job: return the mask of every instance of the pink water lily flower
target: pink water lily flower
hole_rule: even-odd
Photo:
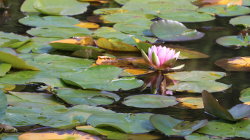
[[[142,50],[142,54],[144,58],[149,64],[149,65],[155,69],[160,70],[164,70],[172,68],[173,65],[178,58],[180,54],[180,52],[176,52],[174,49],[168,48],[164,46],[156,46],[154,45],[148,49],[148,55],[143,51]]]

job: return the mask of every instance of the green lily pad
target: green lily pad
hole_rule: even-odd
[[[204,33],[199,32],[196,30],[192,29],[188,29],[186,26],[179,22],[171,20],[160,20],[155,22],[151,25],[150,29],[153,34],[160,39],[164,41],[183,41],[194,40],[202,38],[204,35]]]
[[[106,105],[111,104],[115,101],[117,101],[121,98],[119,96],[113,93],[101,91],[88,90],[84,90],[68,89],[64,88],[66,89],[58,89],[56,90],[57,96],[65,101],[70,104],[85,104],[94,106],[101,105]]]
[[[242,90],[240,94],[240,99],[239,97],[240,101],[241,101],[247,104],[250,104],[250,88],[245,88],[247,89]]]
[[[91,31],[85,28],[75,27],[44,27],[40,27],[36,28],[33,28],[27,31],[27,33],[34,36],[43,37],[61,38],[68,38],[76,36],[81,36],[90,35],[91,33]]]
[[[170,96],[156,95],[151,95],[144,94],[140,95],[137,95],[129,96],[124,99],[123,104],[127,105],[128,106],[136,107],[141,108],[162,108],[172,106],[178,104],[175,97]]]
[[[171,90],[180,91],[180,92],[184,91],[192,93],[200,93],[204,90],[206,90],[210,92],[216,92],[223,91],[231,87],[231,85],[227,85],[219,82],[214,81],[218,79],[219,79],[226,75],[227,74],[223,72],[205,71],[184,71],[182,72],[175,72],[166,74],[167,77],[173,80],[177,80],[175,84],[167,86],[167,89]]]
[[[91,46],[85,46],[80,49],[73,52],[72,55],[73,56],[84,58],[89,58],[96,59],[99,57],[97,56],[102,56],[104,52],[104,50],[102,49]]]
[[[93,13],[97,15],[106,15],[118,13],[123,13],[128,11],[121,8],[101,8],[99,9],[94,10],[94,12]]]
[[[250,105],[240,104],[237,105],[232,107],[229,111],[233,117],[233,118],[237,120],[240,119],[247,117],[250,117]]]
[[[71,17],[63,16],[43,16],[33,15],[29,15],[23,18],[19,19],[19,23],[30,26],[41,27],[51,26],[60,27],[72,27],[74,25],[79,23],[80,21],[77,19]]]
[[[87,124],[89,124],[94,127],[102,127],[104,126],[109,127],[107,126],[112,127],[122,131],[126,133],[134,134],[137,133],[144,133],[152,131],[154,128],[149,121],[149,117],[153,114],[147,113],[136,114],[124,113],[117,113],[115,114],[96,114],[89,117],[87,121]]]
[[[185,136],[190,134],[195,131],[204,126],[207,124],[207,120],[193,121],[195,122],[184,121],[176,119],[173,118],[167,115],[163,115],[155,114],[157,115],[152,115],[150,118],[150,120],[153,125],[156,129],[160,131],[166,135],[170,136],[173,135]]]
[[[247,28],[250,27],[250,16],[241,16],[237,17],[230,19],[229,23],[235,26],[236,25],[242,25]]]
[[[244,119],[246,120],[242,120],[235,123],[232,123],[223,121],[219,121],[213,120],[215,121],[209,121],[209,123],[204,127],[197,131],[200,133],[214,136],[225,137],[241,137],[249,139],[250,137],[249,131],[250,129],[250,120],[248,119]]]
[[[143,82],[140,80],[135,79],[135,77],[126,77],[118,78],[118,76],[122,73],[122,69],[109,65],[101,65],[99,66],[95,66],[85,70],[78,72],[65,74],[60,77],[68,84],[74,85],[80,87],[84,89],[94,89],[110,91],[116,91],[120,89],[124,90],[128,90],[142,86]],[[112,71],[112,73],[109,72]]]
[[[21,8],[21,11],[26,12],[39,12],[43,14],[52,15],[75,15],[83,13],[86,11],[89,4],[90,3],[85,3],[79,2],[75,0],[67,1],[69,0],[52,0],[54,1],[46,0],[26,0],[23,4]]]
[[[18,45],[15,43],[21,42],[25,42],[29,40],[29,37],[18,35],[13,33],[9,33],[1,32],[0,30],[0,47],[10,47],[12,45]]]
[[[198,133],[193,133],[193,134],[186,136],[185,135],[185,140],[224,140],[224,138],[212,136],[203,135]]]
[[[221,37],[216,40],[216,44],[217,43],[223,46],[228,47],[236,46],[238,47],[242,46],[246,47],[250,45],[249,40],[250,40],[250,36],[244,36],[244,37],[240,35],[238,36],[227,36]]]
[[[243,5],[246,6],[250,6],[250,0],[243,0]]]
[[[243,15],[250,13],[250,8],[242,6],[236,5],[226,6],[228,5],[216,5],[212,6],[208,6],[200,8],[198,11],[211,14],[215,14],[222,17],[232,16],[236,16]]]
[[[18,138],[19,134],[3,133],[1,134],[0,135],[0,139],[3,140],[18,140]]]
[[[36,70],[40,70],[34,66],[30,65],[23,60],[23,59],[18,56],[15,51],[9,48],[0,48],[0,61],[11,64],[12,67],[20,69]]]
[[[115,131],[108,130],[99,128],[95,128],[91,126],[80,126],[76,127],[76,129],[84,132],[96,135],[102,135],[107,137],[107,139],[126,140],[136,140],[140,139],[147,140],[154,140],[160,138],[159,136],[147,134],[127,134]]]
[[[185,22],[201,22],[210,21],[215,19],[215,17],[209,14],[205,13],[198,12],[194,11],[186,10],[178,10],[174,11],[171,11],[163,13],[160,13],[158,16],[163,19],[174,20],[174,21]]]
[[[126,12],[124,13],[116,13],[108,15],[106,15],[102,16],[105,21],[113,23],[126,23],[131,21],[129,20],[139,20],[139,21],[143,19],[143,20],[148,18],[146,16],[146,15],[142,13],[130,12]]]
[[[3,76],[5,76],[7,72],[9,72],[11,68],[11,64],[1,63],[0,64],[0,77]]]
[[[1,88],[0,91],[0,121],[1,119],[5,114],[5,113],[7,106],[7,99],[5,94]]]

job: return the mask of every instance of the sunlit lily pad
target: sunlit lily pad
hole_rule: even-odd
[[[75,27],[39,27],[37,28],[33,28],[27,31],[28,34],[35,36],[41,37],[45,37],[62,38],[68,38],[76,36],[83,36],[91,34],[91,33],[92,32],[85,28]]]
[[[122,13],[128,12],[128,10],[126,10],[119,8],[100,8],[102,9],[98,9],[94,11],[94,14],[109,15],[109,14]]]
[[[67,103],[76,105],[77,104],[84,104],[96,106],[97,105],[106,105],[111,104],[115,101],[117,101],[121,98],[119,96],[113,93],[101,91],[87,90],[82,90],[68,89],[64,88],[66,89],[58,89],[56,90],[57,96],[67,102]]]
[[[183,24],[179,22],[171,20],[160,20],[155,22],[151,25],[150,29],[153,34],[160,39],[164,41],[183,41],[194,40],[202,38],[204,35],[205,34],[197,31],[198,30],[193,29],[189,29]]]
[[[177,98],[177,101],[181,102],[181,104],[184,108],[185,107],[193,109],[200,109],[204,108],[203,104],[202,99],[201,97],[185,97],[183,98]]]
[[[141,94],[139,95],[135,95],[126,97],[123,102],[124,105],[140,108],[162,108],[172,106],[178,104],[175,97],[169,96],[157,95],[153,95]]]
[[[230,19],[229,23],[233,25],[242,25],[246,27],[246,28],[250,27],[250,16],[241,16],[237,17]]]
[[[0,64],[0,77],[6,75],[6,73],[10,71],[11,68],[11,64],[1,63]]]
[[[128,140],[128,139],[131,140],[136,140],[140,139],[147,140],[154,140],[160,138],[159,136],[148,134],[127,134],[115,131],[111,131],[106,129],[96,128],[95,128],[91,126],[79,126],[77,127],[76,128],[76,129],[84,132],[96,135],[102,135],[107,137],[107,139]]]
[[[120,89],[124,90],[128,90],[142,86],[143,82],[140,80],[138,80],[134,77],[126,77],[118,78],[118,76],[122,73],[122,69],[109,65],[101,65],[99,66],[91,67],[91,68],[78,72],[73,73],[69,73],[61,76],[62,79],[68,84],[74,85],[80,87],[84,89],[96,89],[110,91],[116,91]],[[109,72],[112,71],[112,73]]]
[[[247,89],[242,90],[240,94],[240,99],[239,97],[240,101],[244,102],[244,104],[246,104],[250,105],[250,88],[245,88]]]
[[[250,61],[250,57],[234,57],[236,58],[222,59],[218,60],[214,63],[218,66],[221,67],[226,70],[229,71],[250,71],[250,64],[249,66]]]
[[[202,127],[203,127],[207,124],[207,120],[201,120],[192,122],[175,119],[167,115],[158,115],[158,114],[150,117],[150,120],[153,125],[156,129],[160,131],[166,135],[175,135],[184,136],[188,135]]]
[[[249,129],[250,131],[250,120],[248,119],[244,119],[246,120],[242,120],[235,123],[233,123],[222,121],[211,121],[204,127],[197,131],[200,133],[205,134],[206,134],[214,136],[227,137],[237,137],[250,138]]]
[[[62,27],[73,27],[75,23],[76,24],[80,22],[79,20],[71,17],[63,16],[43,16],[33,15],[29,15],[23,18],[19,19],[19,23],[30,26],[43,27],[49,26]]]
[[[42,14],[53,15],[75,15],[83,13],[86,11],[89,4],[90,3],[77,2],[79,1],[71,0],[52,0],[54,1],[48,0],[35,0],[32,6],[39,12],[44,13]],[[24,8],[23,10],[25,10]]]
[[[107,126],[115,128],[123,132],[128,133],[134,134],[139,133],[145,133],[154,130],[154,128],[151,124],[149,120],[149,117],[153,114],[147,113],[134,114],[128,113],[118,113],[114,114],[99,114],[93,115],[88,118],[87,123],[94,127],[104,126],[109,127]]]
[[[98,24],[91,22],[81,22],[79,23],[74,25],[78,27],[92,29],[96,29],[100,27]]]
[[[180,91],[180,92],[184,91],[192,93],[200,93],[204,90],[206,90],[210,92],[216,92],[223,91],[229,88],[231,86],[218,82],[214,81],[225,76],[227,74],[223,72],[205,71],[185,71],[183,72],[175,72],[166,74],[167,77],[173,80],[176,80],[176,83],[172,85],[167,86],[167,89],[171,90]]]
[[[88,139],[89,140],[102,140],[99,137],[95,136],[85,133],[73,130],[69,131],[63,130],[65,131],[53,131],[38,133],[33,132],[29,132],[22,134],[17,138],[20,140],[35,140],[33,139],[40,140],[46,140],[57,139],[64,140],[71,139],[84,140]]]
[[[11,64],[12,66],[12,67],[21,69],[36,70],[40,70],[36,67],[31,65],[26,62],[21,58],[18,55],[15,51],[9,48],[0,48],[0,61]]]
[[[240,36],[227,36],[221,37],[216,40],[217,43],[223,46],[227,47],[231,47],[235,46],[239,47],[243,46],[245,47],[250,46],[249,39],[250,41],[250,36],[244,36],[238,35]]]
[[[228,5],[216,5],[214,6],[208,6],[200,8],[199,11],[211,14],[215,14],[219,16],[225,17],[230,16],[235,16],[244,15],[250,13],[250,8],[242,6],[236,5],[226,6]]]

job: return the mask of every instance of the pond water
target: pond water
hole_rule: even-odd
[[[180,45],[193,50],[204,53],[210,56],[209,58],[202,59],[180,60],[180,62],[185,64],[184,70],[187,71],[197,70],[206,71],[218,71],[225,72],[225,70],[215,65],[215,61],[224,58],[229,58],[241,56],[249,56],[249,47],[243,47],[239,49],[235,49],[226,47],[216,44],[215,40],[221,36],[234,35],[243,29],[240,27],[235,27],[229,24],[228,23],[231,18],[223,17],[217,17],[215,20],[206,22],[194,23],[184,23],[189,28],[196,29],[205,33],[205,36],[201,39],[193,41],[181,42],[174,42],[168,44]],[[120,101],[110,105],[104,107],[111,110],[122,113],[141,113],[148,112],[158,114],[162,114],[169,115],[177,119],[193,121],[195,120],[208,119],[214,119],[213,117],[205,113],[203,109],[194,109],[180,108],[179,106],[175,106],[166,108],[154,109],[140,109],[123,105],[121,102],[124,98],[131,95],[140,94],[148,94],[151,92],[149,88],[141,92],[139,89],[127,91],[123,91],[115,92],[121,97]],[[226,72],[227,76],[217,81],[227,84],[231,84],[233,86],[231,88],[218,94],[213,94],[218,100],[221,105],[228,109],[240,103],[239,99],[240,95],[240,91],[244,89],[249,87],[250,72]],[[22,25],[18,23],[18,20],[26,15],[19,11],[21,5],[24,0],[7,0],[10,7],[7,11],[0,11],[0,31],[7,32],[12,32],[17,34],[28,35],[25,33],[30,27]],[[174,92],[174,94],[177,98],[180,97],[200,97],[200,94],[196,94],[184,92]],[[97,7],[94,7],[85,14],[74,16],[77,18],[82,20],[89,16],[92,10],[93,10]],[[179,137],[167,137],[158,132],[154,132],[151,134],[160,135],[162,139],[184,139]],[[140,54],[133,54],[137,56]],[[27,91],[30,89],[24,89]],[[107,7],[109,5],[104,5]]]

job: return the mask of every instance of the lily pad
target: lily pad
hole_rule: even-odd
[[[178,104],[175,97],[169,96],[158,95],[154,95],[140,94],[142,95],[137,95],[129,96],[124,99],[123,104],[126,104],[124,105],[140,108],[162,108],[172,106]]]
[[[5,114],[5,113],[7,106],[7,99],[5,94],[1,88],[0,91],[0,121],[1,119]]]
[[[84,90],[68,89],[64,88],[66,89],[58,89],[56,90],[57,96],[67,102],[67,103],[76,105],[77,104],[85,104],[94,106],[101,105],[106,105],[111,104],[115,101],[117,101],[121,98],[119,96],[113,93],[101,91],[88,90]]]
[[[214,136],[227,137],[241,137],[249,139],[250,138],[250,134],[248,133],[250,128],[250,120],[248,119],[244,119],[246,120],[242,120],[235,123],[231,123],[223,121],[219,121],[215,120],[213,121],[209,121],[209,123],[204,127],[197,131],[200,133]]]
[[[29,15],[23,18],[19,19],[19,23],[30,26],[41,27],[51,26],[60,27],[73,27],[75,23],[76,24],[80,22],[79,20],[72,17],[62,16],[42,16],[44,17],[37,15]]]
[[[3,75],[7,75],[5,74],[10,71],[11,67],[11,64],[1,63],[0,64],[0,77],[5,76]]]
[[[231,47],[235,46],[239,47],[243,46],[245,47],[250,46],[249,39],[250,41],[250,36],[244,36],[238,35],[240,36],[224,36],[217,39],[216,42],[217,43],[223,46],[227,47]]]
[[[184,72],[179,72],[167,73],[166,76],[171,79],[174,80],[176,80],[176,83],[172,85],[167,86],[167,89],[172,90],[179,91],[181,92],[186,91],[192,93],[200,93],[204,90],[206,90],[210,92],[216,92],[223,91],[229,88],[231,86],[218,82],[214,81],[218,79],[219,79],[226,75],[227,74],[223,72],[205,71],[182,71]]]
[[[158,114],[151,116],[150,119],[151,122],[156,129],[160,131],[166,135],[170,136],[173,135],[177,135],[184,136],[188,135],[202,127],[204,127],[207,123],[209,121],[205,120],[201,120],[192,122],[175,119],[167,115],[161,115]]]
[[[185,135],[185,140],[224,140],[224,138],[212,136],[203,135],[198,133],[193,133],[193,134],[186,136]]]
[[[43,14],[52,15],[75,15],[83,13],[87,10],[87,8],[89,5],[89,3],[77,2],[79,1],[73,0],[69,0],[71,1],[65,0],[52,0],[54,1],[46,0],[35,0],[32,6],[35,9]],[[25,10],[24,8],[23,10]]]
[[[185,97],[181,98],[177,98],[177,101],[181,102],[181,105],[188,108],[195,109],[200,109],[204,108],[203,104],[202,99],[201,97]]]
[[[40,70],[34,66],[31,65],[26,62],[21,58],[18,55],[13,49],[7,48],[0,48],[0,61],[11,64],[12,67],[20,69],[36,70]]]
[[[238,17],[237,17],[230,19],[229,23],[233,25],[242,25],[247,28],[250,27],[250,16],[240,16]]]
[[[211,14],[215,14],[222,17],[235,16],[244,15],[250,13],[250,8],[242,6],[236,5],[226,6],[228,5],[215,5],[213,6],[208,6],[200,8],[198,11]]]
[[[61,38],[68,38],[76,36],[81,36],[90,35],[91,33],[91,31],[85,28],[75,27],[39,27],[37,28],[33,28],[27,31],[27,33],[34,36],[43,37]]]
[[[91,68],[78,72],[66,74],[61,76],[61,77],[66,83],[80,87],[84,89],[94,89],[110,91],[116,91],[120,89],[124,90],[128,90],[142,86],[143,82],[140,80],[135,79],[135,77],[126,77],[118,78],[118,76],[122,73],[122,69],[113,66],[107,65],[102,65],[98,66],[92,67]],[[109,72],[112,71],[112,73]]]
[[[204,33],[199,32],[196,30],[192,29],[188,29],[186,26],[179,22],[171,20],[160,20],[155,22],[151,25],[150,29],[153,34],[160,39],[164,41],[183,41],[194,40],[202,38],[204,35]]]
[[[247,89],[242,90],[240,94],[240,99],[239,97],[240,101],[241,101],[245,103],[246,104],[250,105],[250,88],[245,88]]]
[[[136,114],[126,113],[117,113],[115,114],[99,114],[93,115],[88,118],[87,123],[94,127],[104,127],[104,126],[108,127],[112,127],[122,131],[126,133],[134,134],[139,133],[144,133],[152,131],[154,128],[149,121],[149,117],[153,114],[147,113]]]
[[[250,71],[250,64],[249,66],[250,61],[250,57],[234,57],[236,58],[221,59],[216,61],[215,64],[220,67],[228,71]]]

